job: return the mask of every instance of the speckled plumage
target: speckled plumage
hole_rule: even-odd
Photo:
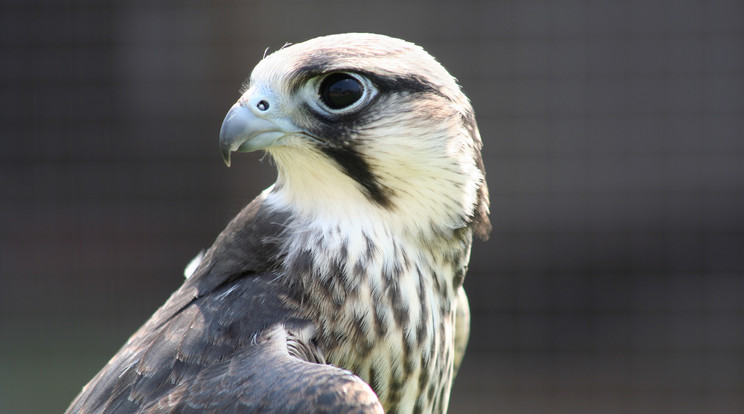
[[[469,312],[462,284],[467,270],[473,233],[485,238],[489,232],[487,187],[480,152],[481,143],[472,108],[452,77],[420,47],[397,39],[367,33],[326,36],[281,49],[259,62],[243,94],[226,119],[220,143],[227,161],[231,151],[265,149],[277,165],[278,181],[244,209],[220,235],[189,278],[80,393],[67,412],[338,412],[441,413],[447,409],[451,384],[467,343]],[[350,73],[364,85],[364,95],[352,109],[335,112],[318,101],[317,85],[328,73]]]

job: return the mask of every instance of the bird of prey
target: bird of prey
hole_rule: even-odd
[[[229,224],[203,256],[190,276],[83,389],[68,409],[69,413],[150,412],[387,413],[446,413],[452,381],[461,360],[469,333],[469,311],[463,285],[474,235],[486,239],[490,230],[487,184],[480,151],[482,144],[471,105],[453,77],[420,46],[388,36],[358,33],[326,36],[287,46],[263,58],[254,69],[240,97],[226,115],[219,136],[222,156],[229,167],[231,152],[264,150],[279,170],[276,182],[245,207]]]

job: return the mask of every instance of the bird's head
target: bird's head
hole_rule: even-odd
[[[488,193],[480,151],[482,144],[471,105],[452,76],[432,57],[420,47],[405,41],[374,34],[343,34],[321,37],[283,48],[262,59],[253,71],[242,95],[225,117],[220,134],[220,144],[224,160],[229,166],[231,152],[264,150],[275,160],[278,170],[277,182],[270,191],[284,206],[309,217],[326,219],[320,216],[346,217],[351,221],[364,217],[381,218],[402,229],[416,233],[428,228],[436,233],[470,227],[482,238],[486,238],[490,229],[488,214]]]

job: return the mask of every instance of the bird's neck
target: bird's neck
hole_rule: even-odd
[[[269,201],[281,209],[290,210],[292,214],[306,221],[316,223],[318,228],[329,227],[336,225],[346,228],[358,227],[368,233],[373,230],[378,234],[386,234],[418,241],[429,246],[449,243],[454,234],[466,231],[468,219],[475,198],[473,189],[437,175],[442,173],[442,169],[427,170],[418,165],[419,171],[393,171],[395,168],[374,172],[389,192],[389,203],[381,204],[372,199],[362,186],[321,153],[303,148],[282,147],[271,149],[270,153],[277,166],[278,180],[270,190]]]

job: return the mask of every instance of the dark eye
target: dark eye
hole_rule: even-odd
[[[335,73],[328,76],[321,82],[319,90],[321,99],[325,105],[334,110],[342,109],[350,106],[362,98],[364,91],[364,87],[357,79],[350,75],[345,73]]]

